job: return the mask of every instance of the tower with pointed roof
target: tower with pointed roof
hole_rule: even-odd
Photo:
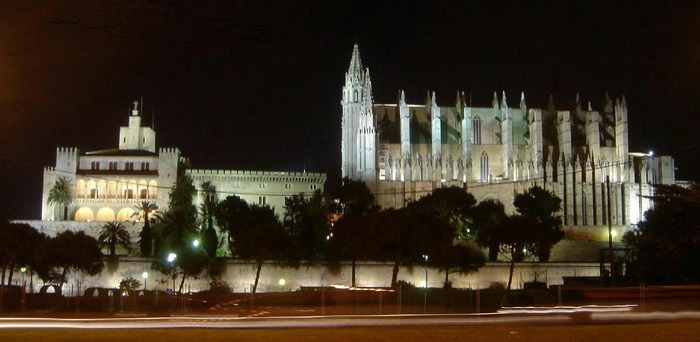
[[[342,162],[341,167],[342,177],[347,177],[351,179],[372,182],[376,180],[376,121],[374,113],[369,69],[363,69],[358,45],[355,43],[349,68],[345,76],[345,84],[343,88],[341,104],[342,108],[342,127],[341,148]]]

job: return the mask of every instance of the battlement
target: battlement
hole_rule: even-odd
[[[177,148],[160,148],[159,151],[160,154],[169,153],[180,153],[180,150]]]
[[[57,153],[64,153],[77,154],[79,151],[79,149],[75,147],[58,147],[57,149]]]
[[[242,176],[255,176],[298,177],[321,178],[325,179],[327,174],[323,173],[292,172],[268,171],[239,170],[219,170],[197,169],[190,169],[185,172],[191,175],[219,175]]]

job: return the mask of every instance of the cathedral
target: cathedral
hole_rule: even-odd
[[[407,104],[403,90],[399,90],[395,104],[374,103],[369,69],[363,67],[358,46],[355,43],[342,92],[342,177],[365,181],[383,207],[400,207],[429,193],[437,187],[460,186],[472,193],[478,201],[490,198],[499,199],[511,213],[514,196],[537,184],[562,198],[562,218],[566,227],[607,225],[609,221],[623,231],[637,223],[652,203],[643,196],[651,195],[653,184],[675,184],[674,162],[671,157],[629,151],[627,102],[624,96],[613,101],[606,93],[603,106],[598,110],[583,105],[577,96],[574,109],[555,108],[551,95],[547,108],[528,108],[524,92],[510,105],[505,93],[494,93],[491,107],[473,107],[463,92],[458,92],[449,106],[439,105],[435,92],[428,93],[424,104]],[[609,200],[612,214],[606,214]]]

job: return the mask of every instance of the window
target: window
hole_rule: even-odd
[[[99,170],[100,168],[100,163],[98,162],[92,162],[91,165],[91,169],[94,170]]]
[[[145,164],[145,170],[148,170],[146,171],[150,170],[150,164],[151,163],[147,162]]]
[[[90,198],[98,198],[98,194],[99,195],[98,189],[94,188],[90,190]]]
[[[287,183],[286,185],[285,183],[285,189],[291,189],[293,188],[291,183]]]
[[[258,204],[261,205],[265,205],[267,204],[266,197],[267,196],[259,196],[259,199]]]
[[[148,190],[146,189],[142,189],[140,190],[140,194],[139,198],[141,199],[145,199],[148,198]]]
[[[486,152],[481,153],[481,181],[484,182],[488,182],[489,180],[489,167],[488,162],[489,164],[488,156]]]
[[[128,189],[124,190],[124,197],[128,199],[130,199],[134,198],[134,193],[133,189]]]
[[[259,187],[260,189],[264,189],[266,188],[266,184],[264,183],[259,183]]]
[[[481,120],[479,116],[475,116],[472,120],[472,143],[475,144],[481,144]]]
[[[125,170],[129,171],[133,171],[134,167],[134,163],[132,162],[127,162],[125,165]]]
[[[309,189],[312,190],[316,190],[318,188],[317,185],[318,184],[310,184]]]

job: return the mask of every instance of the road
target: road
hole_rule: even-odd
[[[666,311],[644,312],[635,305],[588,305],[584,306],[535,307],[507,308],[491,314],[409,315],[362,315],[263,317],[239,317],[227,315],[197,315],[170,317],[150,317],[75,319],[57,318],[0,318],[0,341],[64,341],[87,340],[114,341],[132,340],[165,341],[214,341],[218,340],[255,341],[303,340],[330,341],[360,340],[375,341],[402,341],[469,340],[489,341],[518,340],[557,341],[567,340],[586,341],[614,340],[619,341],[680,341],[693,340],[700,336],[700,311]]]

